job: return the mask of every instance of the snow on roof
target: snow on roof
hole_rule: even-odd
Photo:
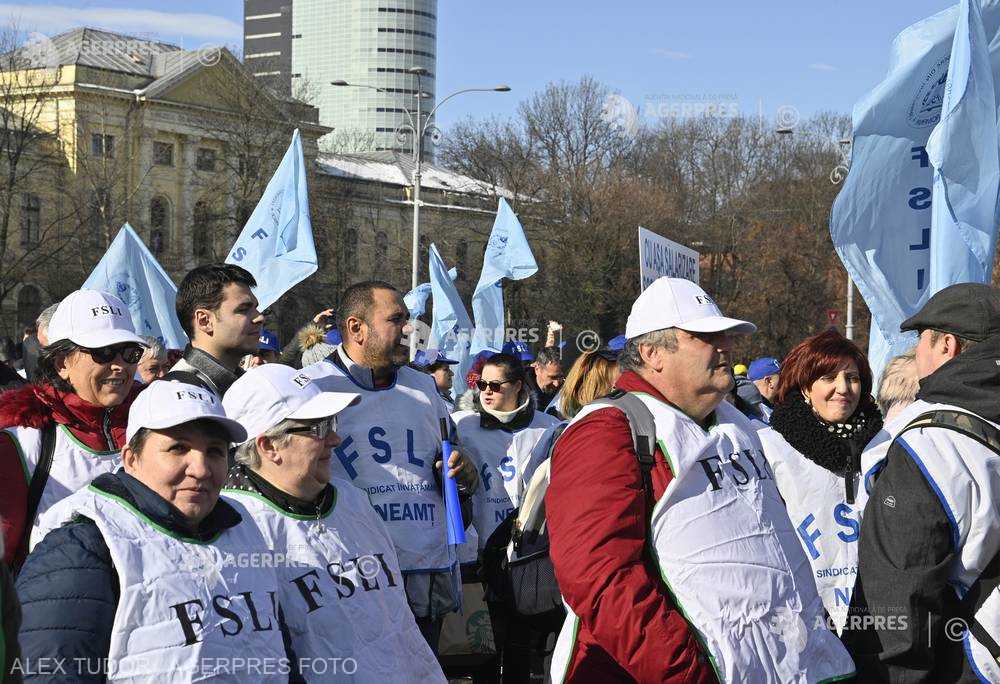
[[[411,159],[395,153],[351,154],[337,154],[321,153],[317,158],[317,164],[322,172],[332,176],[376,182],[380,182],[403,187],[411,186],[414,165]],[[431,189],[492,197],[500,195],[510,198],[510,191],[480,180],[451,171],[439,166],[425,162],[421,168],[421,187]]]

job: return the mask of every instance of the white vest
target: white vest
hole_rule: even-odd
[[[373,391],[360,385],[333,363],[322,361],[302,369],[322,390],[357,393],[361,395],[360,403],[345,409],[337,415],[337,432],[343,442],[333,449],[332,475],[347,480],[367,493],[372,504],[384,521],[395,545],[402,572],[448,571],[455,565],[455,550],[447,544],[447,522],[443,500],[432,470],[441,450],[442,438],[440,420],[448,418],[444,404],[438,396],[433,378],[408,367],[398,369],[396,382],[388,388]]]
[[[757,432],[773,472],[778,489],[785,502],[788,514],[812,568],[812,574],[820,595],[838,633],[842,630],[847,617],[857,572],[861,517],[867,495],[859,476],[854,484],[856,492],[854,503],[846,503],[845,479],[814,463],[796,450],[772,427]]]
[[[550,428],[560,423],[559,419],[535,410],[531,424],[513,433],[498,429],[484,429],[480,426],[481,416],[474,411],[464,411],[453,414],[461,448],[476,466],[479,475],[480,485],[473,497],[473,524],[478,534],[479,548],[483,548],[490,535],[517,505],[531,475],[537,465],[532,458],[535,447]]]
[[[443,673],[417,626],[408,605],[401,574],[391,538],[364,493],[344,481],[334,479],[335,502],[328,514],[320,519],[288,513],[255,492],[225,489],[226,496],[237,500],[251,513],[269,546],[282,561],[275,564],[282,585],[279,596],[296,656],[307,663],[352,659],[354,663],[337,671],[321,672],[305,664],[302,674],[309,681],[348,681],[381,684],[388,682],[445,682]]]
[[[122,464],[119,450],[104,452],[91,450],[76,439],[64,425],[56,427],[56,436],[49,476],[41,497],[29,542],[29,546],[42,538],[38,534],[39,518],[56,503],[83,488],[99,475],[116,471]],[[5,430],[12,438],[23,460],[26,476],[29,483],[41,457],[41,430],[27,427],[13,427]]]
[[[962,597],[1000,550],[1000,512],[997,507],[1000,496],[1000,456],[978,442],[952,430],[940,428],[921,428],[899,433],[906,424],[923,412],[938,410],[950,410],[971,413],[959,407],[918,401],[901,412],[899,421],[893,421],[895,443],[905,451],[919,468],[941,503],[948,519],[957,556],[949,577],[958,597]],[[1000,682],[1000,667],[985,648],[967,632],[964,638],[966,656],[983,681]],[[1000,588],[988,596],[976,614],[976,618],[995,640],[1000,639]],[[889,449],[885,439],[877,445],[884,452]],[[891,505],[874,499],[868,505]]]
[[[218,681],[287,681],[291,665],[287,660],[276,611],[278,579],[273,567],[258,567],[246,559],[270,556],[265,540],[239,504],[234,506],[245,519],[208,544],[180,538],[157,527],[125,501],[89,486],[58,503],[43,516],[40,529],[43,534],[69,521],[78,513],[94,521],[108,546],[121,588],[112,631],[108,661],[108,682],[132,682],[197,681],[214,676]]]
[[[773,473],[745,416],[725,401],[716,408],[715,422],[706,433],[697,423],[670,406],[644,394],[637,393],[655,417],[659,449],[666,458],[674,476],[654,508],[652,518],[652,543],[662,577],[675,605],[695,631],[721,682],[817,682],[854,673],[853,662],[838,638],[827,629],[822,602],[810,576],[809,567],[774,483]],[[571,612],[558,639],[551,672],[565,672],[572,653],[578,620]],[[602,406],[588,405],[575,417],[574,422]]]

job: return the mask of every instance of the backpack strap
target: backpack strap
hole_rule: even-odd
[[[14,558],[19,564],[27,555],[30,536],[42,495],[48,480],[52,463],[56,439],[57,424],[51,422],[42,428],[39,460],[32,474],[27,495],[27,506],[21,538]]]
[[[907,431],[929,427],[951,430],[970,438],[1000,456],[1000,430],[984,419],[976,415],[960,411],[944,409],[926,412],[916,417],[897,434],[894,441]],[[981,597],[981,587],[983,576],[987,574],[997,575],[997,565],[1000,561],[1000,553],[993,558],[984,571],[965,595],[959,605],[959,615],[965,622],[969,631],[982,646],[986,648],[995,661],[1000,662],[1000,646],[975,617],[976,604]],[[994,569],[989,573],[990,568]]]
[[[616,389],[606,397],[596,400],[594,404],[616,407],[624,413],[629,423],[643,488],[647,504],[647,548],[652,549],[652,537],[651,522],[653,509],[656,502],[653,489],[651,473],[655,463],[654,457],[656,441],[655,419],[646,404],[634,394]]]

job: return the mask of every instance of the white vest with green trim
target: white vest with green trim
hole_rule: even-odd
[[[302,369],[322,390],[357,393],[362,397],[360,402],[341,411],[337,416],[337,432],[343,441],[332,450],[331,466],[334,476],[348,481],[368,494],[373,506],[385,523],[393,542],[403,572],[449,572],[456,564],[455,547],[447,545],[447,519],[444,502],[432,469],[441,452],[442,436],[440,420],[449,418],[446,409],[438,396],[433,378],[408,367],[399,368],[394,384],[384,389],[372,390],[361,385],[332,362],[322,361]]]
[[[635,393],[649,408],[655,420],[659,451],[666,457],[674,477],[654,507],[651,524],[653,552],[674,605],[692,627],[721,682],[818,682],[850,676],[854,671],[853,662],[838,638],[827,628],[823,604],[811,577],[810,568],[774,483],[773,474],[748,419],[725,401],[717,407],[713,423],[707,431],[680,411],[648,395]],[[552,663],[553,676],[559,681],[566,671],[573,653],[578,620],[571,611],[560,633]],[[589,405],[574,418],[574,424],[593,411],[606,407]]]
[[[92,450],[77,440],[64,425],[56,427],[56,438],[49,475],[40,500],[29,543],[38,542],[38,522],[42,515],[56,503],[83,488],[99,475],[116,471],[121,465],[121,456],[119,450],[104,452]],[[29,483],[41,456],[41,430],[27,427],[13,427],[5,430],[12,438],[21,456],[26,478]]]
[[[844,478],[814,463],[795,449],[775,430],[769,427],[757,433],[773,471],[778,489],[787,507],[787,511],[811,566],[814,579],[835,630],[840,634],[846,622],[858,569],[858,540],[860,536],[861,518],[867,495],[860,477],[854,478],[855,498],[853,504],[847,501]]]
[[[225,497],[238,500],[250,513],[273,551],[281,586],[279,597],[292,640],[292,648],[302,664],[306,680],[364,682],[374,684],[390,682],[445,682],[444,675],[410,611],[396,554],[390,536],[365,494],[344,480],[334,479],[335,504],[322,518],[301,516],[286,512],[257,493],[235,489],[224,489]],[[350,666],[320,671],[310,663],[330,663],[354,659]]]
[[[552,416],[536,411],[529,425],[515,432],[481,428],[481,414],[471,411],[461,411],[453,415],[462,450],[476,466],[479,476],[480,484],[473,496],[473,523],[478,534],[479,549],[483,548],[490,535],[517,505],[531,475],[537,465],[532,459],[534,448],[552,426],[558,425],[560,421]]]
[[[111,636],[107,667],[109,682],[149,682],[214,680],[236,682],[255,681],[286,682],[290,671],[277,616],[278,577],[272,566],[247,560],[269,555],[267,544],[246,510],[238,504],[233,505],[245,520],[206,544],[177,536],[155,524],[127,502],[90,485],[55,505],[40,519],[40,537],[79,514],[94,521],[105,540],[119,580],[120,593]]]

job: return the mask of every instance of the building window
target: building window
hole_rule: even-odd
[[[354,228],[347,228],[345,238],[345,257],[344,262],[348,270],[352,272],[351,275],[356,271],[358,261],[357,257],[358,253],[358,231]]]
[[[93,197],[91,207],[90,225],[91,231],[90,240],[92,245],[99,248],[104,247],[106,243],[105,238],[106,223],[110,220],[112,211],[111,202],[111,192],[105,189],[97,189]]]
[[[434,39],[437,37],[432,33],[412,29],[400,28],[395,28],[379,27],[377,32],[384,33],[395,33],[421,36]]]
[[[387,234],[383,231],[377,231],[375,238],[375,259],[374,270],[377,272],[386,270],[388,253]]]
[[[93,133],[91,139],[92,143],[91,148],[92,155],[96,157],[110,158],[114,158],[114,149],[115,137],[112,135]]]
[[[26,284],[22,286],[18,292],[17,299],[17,322],[19,327],[30,325],[34,323],[41,311],[41,298],[39,290],[35,286]]]
[[[467,265],[468,245],[467,240],[463,238],[458,240],[456,245],[455,256],[456,267],[458,272],[458,280],[464,282],[467,278],[466,269]]]
[[[399,13],[425,17],[431,19],[436,19],[436,15],[432,13],[406,8],[382,7],[378,7],[378,12],[383,13]]]
[[[150,200],[149,211],[150,237],[150,244],[154,254],[163,253],[166,248],[167,237],[170,233],[171,216],[170,203],[166,198],[158,196]]]
[[[213,249],[211,227],[211,215],[206,202],[203,200],[196,203],[193,213],[192,243],[193,255],[197,263],[205,263],[212,260],[213,254]]]
[[[216,151],[211,148],[198,148],[196,155],[196,168],[200,171],[214,172],[216,169]]]
[[[30,193],[24,193],[22,196],[21,209],[21,236],[20,243],[22,247],[29,247],[37,245],[39,241],[40,227],[40,200],[38,196]]]
[[[153,161],[155,165],[159,166],[174,167],[174,162],[173,158],[174,154],[174,144],[170,143],[154,141],[153,146]]]
[[[422,51],[398,48],[378,47],[376,52],[383,53],[390,53],[414,55],[426,57],[432,59],[436,58],[434,54]]]

